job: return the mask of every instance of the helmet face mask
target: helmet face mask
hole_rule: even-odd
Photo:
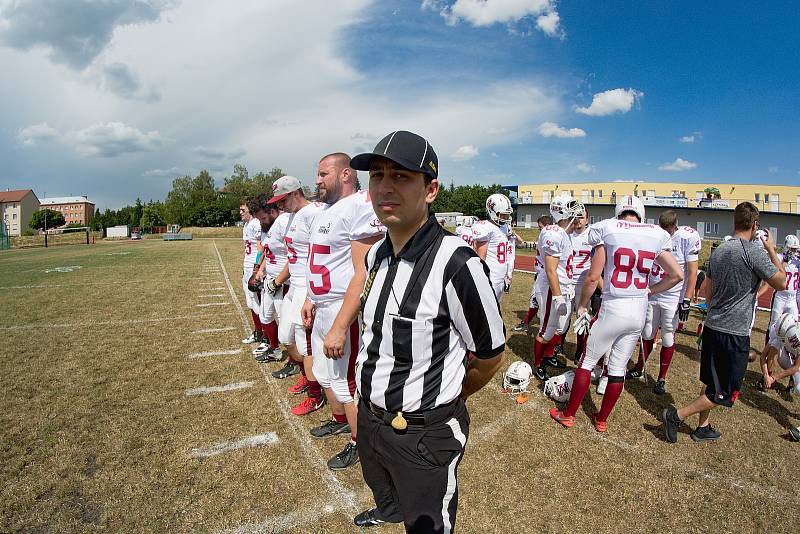
[[[582,216],[585,211],[584,205],[569,194],[563,194],[559,197],[555,197],[550,204],[550,214],[556,224],[563,220],[569,219],[573,220]]]
[[[779,339],[785,342],[787,337],[791,337],[792,332],[796,332],[796,325],[797,321],[791,313],[784,313],[777,319],[776,323],[775,332]]]
[[[784,255],[788,258],[792,258],[797,257],[800,252],[800,240],[797,236],[792,234],[788,234],[785,238],[784,245]]]

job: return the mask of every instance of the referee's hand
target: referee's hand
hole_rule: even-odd
[[[326,357],[332,359],[338,359],[342,357],[344,352],[344,347],[346,340],[346,331],[338,328],[332,327],[325,337],[323,344],[323,352]]]

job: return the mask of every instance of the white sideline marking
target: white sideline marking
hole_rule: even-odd
[[[222,315],[232,315],[232,312],[223,312],[212,316],[206,315],[190,315],[142,319],[99,321],[91,321],[71,323],[59,323],[51,324],[33,323],[21,325],[0,326],[0,331],[4,331],[30,329],[65,328],[82,327],[109,326],[139,324],[144,324],[182,320],[190,319],[193,320],[211,320],[217,318]]]
[[[240,347],[239,349],[226,350],[206,351],[194,353],[187,356],[192,359],[213,356],[225,356],[239,354],[243,351]]]
[[[43,272],[46,273],[58,272],[59,273],[66,273],[81,269],[83,266],[76,265],[74,266],[70,266],[56,267],[44,270]]]
[[[219,298],[219,297],[223,297],[225,296],[224,293],[212,293],[208,294],[202,294],[198,296],[208,298],[214,297]]]
[[[191,449],[190,454],[191,458],[205,458],[244,448],[250,448],[276,444],[279,440],[275,432],[266,432],[268,433],[259,434],[234,441],[226,441],[217,443],[207,447],[195,448]]]
[[[279,392],[274,380],[267,373],[262,365],[257,365],[267,385],[273,400],[277,405],[288,426],[299,444],[302,452],[308,461],[317,468],[318,475],[328,488],[329,491],[338,502],[338,505],[353,516],[361,511],[357,505],[354,493],[347,489],[333,472],[327,468],[326,460],[315,447],[306,429],[300,424],[299,419],[291,415],[289,406],[286,400]],[[223,275],[234,305],[238,312],[242,321],[243,331],[246,335],[250,335],[250,326],[247,318],[234,290],[215,241],[212,240]]]
[[[228,302],[212,302],[214,303],[210,303],[196,304],[195,307],[202,307],[219,306],[223,306],[228,304]]]
[[[276,533],[299,528],[310,523],[318,520],[337,511],[332,505],[315,508],[316,509],[294,511],[282,516],[277,516],[269,517],[257,523],[247,523],[234,528],[226,529],[219,532],[219,534],[239,534],[270,533]]]
[[[214,393],[232,391],[249,388],[253,386],[255,382],[249,381],[244,382],[239,382],[218,386],[204,386],[186,390],[185,393],[188,396],[206,395]]]
[[[221,332],[230,331],[235,329],[235,327],[223,327],[221,328],[209,328],[196,330],[191,333],[194,334],[199,334],[214,333]]]

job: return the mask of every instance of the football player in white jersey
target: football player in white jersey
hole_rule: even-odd
[[[529,308],[524,319],[512,329],[515,331],[526,331],[529,327],[530,322],[537,313],[538,311],[538,304],[535,293],[536,287],[535,281],[541,269],[541,266],[538,261],[538,256],[535,256],[534,271],[534,283],[531,288],[531,292],[529,300]],[[553,224],[553,218],[549,215],[542,215],[537,219],[537,223],[540,233],[547,226]],[[534,247],[536,247],[538,243],[534,243]]]
[[[597,320],[589,331],[586,351],[575,374],[569,400],[565,409],[552,408],[549,413],[554,420],[567,427],[574,426],[575,416],[589,387],[592,370],[603,356],[610,350],[608,361],[608,382],[599,412],[591,415],[596,431],[605,432],[607,419],[623,390],[627,363],[644,325],[649,295],[670,289],[682,281],[683,277],[680,267],[670,251],[671,241],[669,234],[658,226],[640,223],[645,219],[644,205],[638,197],[626,195],[620,198],[615,210],[616,219],[608,219],[590,226],[588,243],[594,250],[592,265],[582,288],[575,328],[576,333],[584,332],[588,327],[590,319],[587,306],[602,273],[604,278],[602,303]],[[655,263],[667,272],[664,279],[651,288],[648,283],[649,273]]]
[[[573,278],[575,286],[575,294],[572,304],[572,310],[577,311],[580,298],[580,293],[587,275],[591,266],[592,252],[592,248],[588,244],[588,235],[589,231],[588,222],[588,214],[586,208],[584,211],[573,223],[573,230],[570,234],[573,250]],[[587,334],[583,333],[576,336],[576,347],[574,360],[578,361],[583,353]],[[592,309],[592,313],[596,313],[597,309]]]
[[[471,229],[473,223],[472,219],[467,219],[461,224],[457,225],[455,231],[455,235],[463,240],[471,247],[473,247],[473,238],[472,227]]]
[[[301,310],[306,299],[307,283],[306,274],[310,240],[314,217],[326,208],[325,204],[308,201],[305,197],[299,180],[291,176],[282,176],[273,185],[273,196],[269,202],[276,203],[281,210],[291,214],[284,240],[287,251],[287,262],[283,270],[267,286],[271,293],[277,293],[278,288],[289,280],[290,286],[288,293],[284,296],[280,312],[279,340],[287,346],[290,359],[284,368],[272,374],[277,378],[284,378],[293,374],[293,362],[302,362],[301,375],[297,382],[289,388],[289,392],[295,394],[307,392],[307,398],[290,410],[295,415],[306,415],[322,407],[326,401],[320,385],[314,377],[311,344],[311,331],[305,327],[301,315]]]
[[[472,225],[473,247],[480,258],[484,260],[489,269],[489,278],[499,303],[502,298],[506,281],[508,257],[508,233],[506,225],[510,222],[513,211],[510,200],[503,194],[497,193],[489,196],[486,201],[486,209],[488,220],[477,221]]]
[[[774,324],[780,316],[786,313],[792,314],[796,319],[798,316],[798,288],[800,285],[800,280],[798,277],[800,274],[800,240],[796,235],[788,234],[785,238],[783,253],[779,255],[784,265],[786,273],[786,288],[781,291],[777,291],[773,293],[771,304],[770,325]],[[767,343],[769,343],[770,333],[768,328],[767,335]]]
[[[659,226],[671,235],[672,243],[672,253],[679,265],[684,276],[684,282],[667,291],[652,295],[649,299],[646,321],[642,334],[642,345],[636,365],[626,374],[626,379],[637,379],[643,376],[645,363],[653,348],[657,332],[660,328],[662,343],[658,378],[653,391],[658,395],[665,394],[665,379],[674,353],[675,335],[679,321],[684,321],[688,319],[691,302],[694,294],[698,270],[698,264],[701,242],[698,232],[690,226],[678,226],[677,213],[673,210],[666,210],[659,216]],[[651,269],[649,283],[654,286],[664,278],[664,271],[657,264]]]
[[[540,325],[534,344],[533,361],[536,377],[543,381],[548,379],[545,368],[547,364],[566,367],[554,357],[555,349],[565,334],[568,326],[574,290],[573,273],[573,248],[570,236],[575,220],[583,214],[585,207],[568,193],[551,200],[550,211],[554,224],[546,227],[540,233],[537,248],[537,260],[543,267],[535,282],[535,290],[539,313]]]
[[[789,385],[786,391],[800,396],[800,329],[797,324],[797,319],[790,313],[784,313],[774,322],[769,327],[770,332],[769,341],[762,354],[760,362],[763,375],[763,379],[760,386],[766,389],[770,389],[778,382],[784,378],[789,377]],[[790,435],[795,441],[800,441],[800,427],[789,429]],[[780,366],[781,371],[772,371],[776,363]]]
[[[320,200],[329,206],[326,210],[318,213],[313,223],[307,267],[308,295],[303,310],[304,324],[312,329],[313,374],[323,388],[332,412],[332,420],[310,430],[313,437],[322,438],[349,431],[351,438],[343,450],[328,461],[328,467],[333,470],[341,470],[357,463],[359,459],[356,446],[357,406],[354,400],[355,388],[355,363],[360,347],[361,336],[357,319],[360,309],[360,296],[366,280],[365,257],[371,246],[384,236],[383,226],[376,217],[368,191],[356,191],[357,172],[350,167],[350,157],[343,153],[333,153],[322,158],[319,163],[316,182]]]
[[[242,285],[245,296],[246,307],[250,310],[254,326],[254,330],[250,337],[243,339],[242,343],[247,344],[261,342],[263,338],[262,327],[259,316],[260,305],[257,294],[248,288],[251,277],[256,273],[256,262],[261,251],[261,222],[253,216],[248,205],[253,198],[241,202],[239,210],[241,219],[244,223],[243,230],[244,257],[243,264]]]
[[[287,254],[284,238],[291,216],[287,213],[282,213],[275,204],[268,204],[271,195],[259,195],[259,206],[255,214],[262,224],[262,261],[257,275],[258,279],[264,281],[261,297],[260,319],[262,324],[265,340],[252,352],[258,362],[279,361],[283,356],[279,349],[278,328],[279,311],[282,303],[283,295],[283,286],[277,288],[274,294],[268,289],[269,283],[274,280],[283,269],[287,262]]]
[[[504,288],[504,292],[509,293],[513,277],[513,273],[515,265],[515,259],[516,247],[525,243],[513,230],[511,222],[506,225],[508,242],[507,247],[507,253],[506,272]]]

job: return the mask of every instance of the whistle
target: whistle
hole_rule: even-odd
[[[396,430],[401,431],[406,430],[407,426],[407,422],[402,415],[402,411],[398,411],[396,416],[392,419],[391,426]]]

